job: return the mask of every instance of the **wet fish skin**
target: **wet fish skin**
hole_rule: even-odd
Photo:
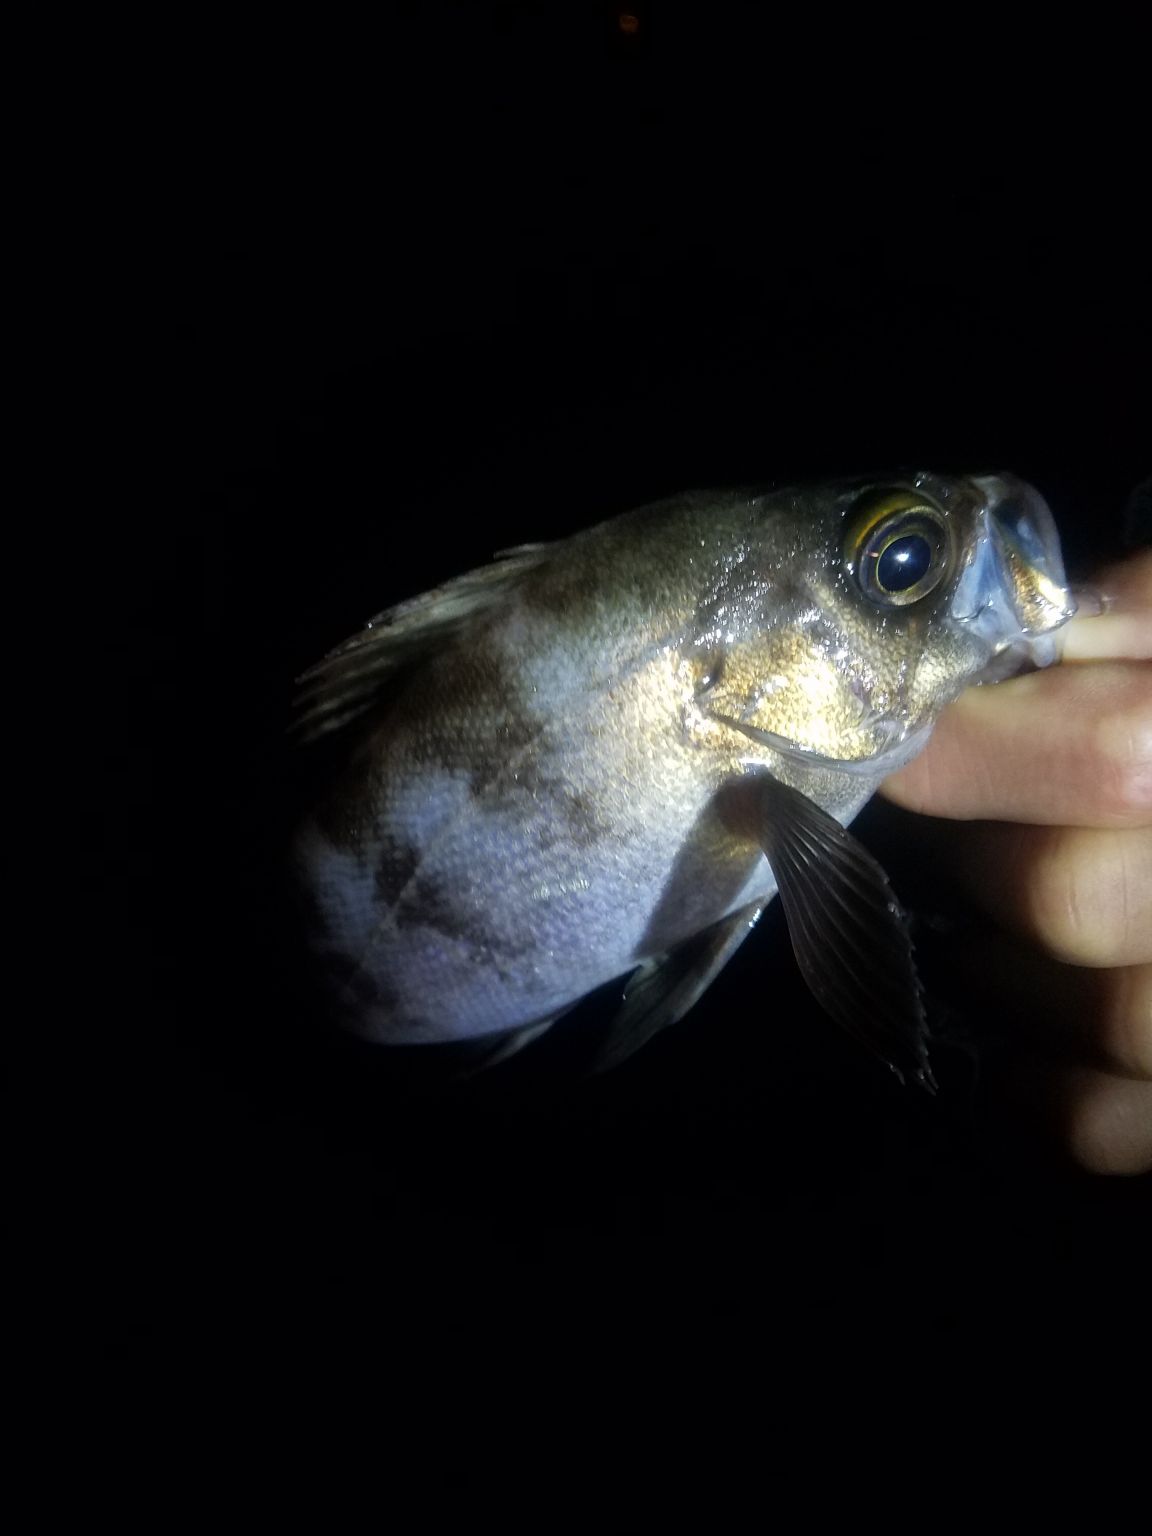
[[[1051,660],[1051,634],[1071,614],[1053,521],[1037,492],[1010,476],[945,478],[922,473],[768,491],[692,493],[628,513],[551,545],[528,546],[382,616],[304,677],[299,719],[305,739],[338,732],[347,739],[347,764],[296,839],[297,862],[315,914],[313,941],[342,1023],[387,1044],[511,1038],[549,1023],[601,983],[636,972],[647,1000],[633,1039],[677,1017],[723,964],[778,885],[765,853],[781,827],[816,841],[815,870],[857,859],[838,896],[851,907],[856,887],[870,885],[869,915],[854,911],[855,930],[837,934],[815,915],[815,949],[848,957],[844,992],[860,977],[861,1012],[882,1013],[885,976],[863,976],[885,905],[883,874],[859,861],[846,827],[885,776],[920,751],[940,710],[969,683]],[[936,558],[925,595],[879,592],[866,541],[921,525]],[[913,1000],[898,1027],[914,1048],[904,1064],[926,1063]],[[865,1018],[858,1031],[895,1066],[898,1046]],[[784,892],[795,942],[813,899]],[[797,819],[793,790],[817,811]]]

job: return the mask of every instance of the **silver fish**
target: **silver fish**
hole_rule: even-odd
[[[779,891],[801,971],[822,1005],[899,1073],[932,1087],[924,1013],[905,919],[879,865],[845,829],[884,778],[921,750],[941,709],[967,686],[1056,660],[1055,632],[1072,614],[1055,525],[1042,496],[1011,475],[959,478],[917,473],[774,490],[692,493],[634,511],[554,543],[524,546],[381,615],[302,677],[297,726],[304,742],[335,734],[348,745],[342,771],[299,833],[295,853],[314,917],[313,939],[341,1021],[367,1039],[402,1044],[484,1040],[495,1061],[539,1034],[603,982],[630,977],[599,1067],[620,1061],[695,1003]]]

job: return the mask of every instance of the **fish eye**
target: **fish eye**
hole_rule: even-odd
[[[865,596],[884,606],[904,607],[917,602],[937,588],[949,567],[951,552],[950,530],[942,512],[921,494],[903,490],[870,493],[856,508],[845,538],[844,558]]]

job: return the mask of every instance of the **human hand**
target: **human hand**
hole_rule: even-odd
[[[1057,1118],[1074,1158],[1096,1172],[1141,1173],[1152,1169],[1152,552],[1146,551],[1100,574],[1094,586],[1109,602],[1101,615],[1074,619],[1065,630],[1063,665],[967,693],[944,713],[925,753],[883,785],[882,794],[898,805],[937,819],[928,834],[933,853],[946,861],[960,888],[995,927],[964,942],[972,977],[1011,1009],[1048,1070],[1031,1070],[1027,1086]]]

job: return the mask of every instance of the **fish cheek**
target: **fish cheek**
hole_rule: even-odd
[[[720,684],[706,695],[706,711],[719,722],[778,737],[804,749],[833,759],[856,759],[871,756],[877,749],[872,721],[872,702],[876,681],[864,668],[833,658],[806,635],[783,636],[729,658]]]

